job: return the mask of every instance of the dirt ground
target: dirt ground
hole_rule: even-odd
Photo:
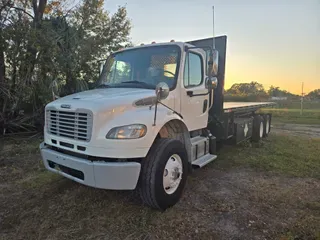
[[[255,167],[245,164],[224,164],[229,160],[233,162],[240,158],[258,158],[264,154],[263,147],[280,155],[285,153],[275,151],[273,143],[279,136],[291,135],[301,137],[320,138],[320,126],[274,125],[273,131],[267,140],[264,140],[262,148],[253,148],[245,151],[246,146],[238,148],[227,146],[222,151],[220,160],[202,169],[197,170],[189,177],[185,193],[179,204],[164,212],[160,212],[144,207],[132,192],[112,191],[99,190],[80,185],[72,181],[47,172],[43,168],[37,148],[38,141],[30,147],[17,143],[3,145],[0,160],[0,239],[190,239],[279,239],[283,240],[320,239],[320,185],[319,174],[295,176],[264,170],[264,167]]]
[[[273,125],[273,132],[278,133],[287,134],[295,136],[300,136],[313,137],[320,138],[320,125],[312,125],[300,124],[280,123],[276,123],[274,124]]]

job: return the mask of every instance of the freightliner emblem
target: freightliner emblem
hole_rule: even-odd
[[[62,108],[70,109],[71,107],[71,105],[67,104],[62,104],[61,107]]]

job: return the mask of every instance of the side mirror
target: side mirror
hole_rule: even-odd
[[[164,82],[159,82],[161,83],[157,84],[155,91],[157,98],[158,102],[159,101],[166,99],[168,97],[169,93],[170,90],[168,85]]]
[[[205,85],[207,89],[209,89],[210,92],[211,90],[216,88],[218,84],[218,82],[217,77],[207,77],[206,80]]]
[[[208,75],[214,76],[214,77],[218,75],[218,67],[219,57],[219,53],[218,51],[214,49],[210,55],[208,63]]]

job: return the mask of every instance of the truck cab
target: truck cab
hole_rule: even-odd
[[[94,89],[73,94],[58,99],[48,104],[45,109],[44,141],[40,146],[43,162],[47,169],[82,184],[95,188],[119,190],[133,190],[138,191],[144,203],[151,207],[164,210],[178,202],[182,194],[188,174],[195,167],[202,167],[217,158],[215,148],[217,123],[210,128],[209,124],[217,109],[221,114],[221,95],[223,91],[225,48],[226,38],[223,36],[220,56],[209,46],[196,46],[198,42],[188,43],[180,42],[156,43],[123,49],[111,54],[104,63]],[[221,61],[223,68],[217,68]]]
[[[191,48],[195,47],[189,44],[180,42],[171,42],[169,43],[144,45],[139,47],[129,48],[115,53],[111,55],[104,65],[99,80],[99,87],[121,88],[150,89],[150,93],[154,95],[154,91],[158,84],[167,84],[169,91],[167,98],[162,100],[163,104],[169,107],[182,116],[185,124],[190,131],[200,129],[206,127],[208,118],[208,88],[206,80],[207,78],[207,52],[200,48]],[[196,98],[191,98],[189,94],[200,95]]]

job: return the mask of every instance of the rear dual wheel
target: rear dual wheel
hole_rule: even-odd
[[[252,139],[253,142],[259,142],[262,137],[263,137],[264,129],[264,123],[263,118],[259,115],[255,115],[253,120],[253,124]]]
[[[271,129],[271,119],[269,114],[265,114],[267,115],[255,115],[253,120],[253,124],[252,141],[255,142],[259,142],[261,138],[266,137],[267,137]]]
[[[263,137],[267,137],[271,129],[271,119],[269,114],[265,114],[267,115],[263,115],[263,120],[264,126]]]

